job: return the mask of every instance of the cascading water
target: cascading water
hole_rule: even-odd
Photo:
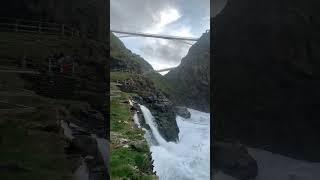
[[[150,150],[152,153],[152,157],[154,161],[154,170],[161,180],[205,180],[210,179],[210,114],[201,112],[195,110],[189,109],[191,116],[190,120],[178,116],[176,120],[180,131],[179,134],[179,142],[175,143],[166,141],[161,135],[158,130],[154,118],[148,108],[142,105],[139,105],[144,116],[145,121],[150,127],[150,131],[157,142],[156,144],[147,139],[150,146]]]

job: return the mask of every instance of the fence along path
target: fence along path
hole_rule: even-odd
[[[30,33],[47,34],[57,35],[72,36],[80,37],[81,36],[80,31],[74,28],[64,24],[52,23],[40,21],[28,20],[21,19],[7,18],[0,17],[0,30],[2,31],[15,32]]]

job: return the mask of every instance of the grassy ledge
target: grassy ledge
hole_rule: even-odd
[[[111,112],[111,123],[111,163],[110,161],[111,169],[111,178],[117,180],[117,179],[146,180],[158,179],[152,172],[152,165],[149,148],[147,143],[144,137],[144,131],[136,127],[133,120],[133,114],[130,110],[130,106],[128,100],[130,95],[126,93],[120,91],[115,85],[111,84]],[[128,77],[128,74],[116,73],[118,74],[111,74],[112,80],[113,81],[119,80]]]

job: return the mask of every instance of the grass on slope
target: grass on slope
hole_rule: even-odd
[[[157,89],[158,89],[163,93],[168,96],[170,96],[175,90],[171,84],[169,83],[168,82],[162,75],[156,72],[150,72],[152,73],[147,73],[145,76],[145,77],[150,79],[154,84]]]
[[[0,123],[0,179],[13,180],[19,180],[23,179],[28,180],[66,180],[71,179],[72,166],[72,162],[66,158],[64,151],[65,141],[59,131],[60,127],[56,124],[55,113],[54,109],[51,107],[40,108],[36,113],[31,113],[17,114],[2,116]]]
[[[17,104],[36,108],[35,112],[29,113],[21,113],[17,112],[8,114],[1,114],[0,123],[0,179],[9,180],[72,180],[72,170],[77,167],[77,162],[68,159],[65,154],[64,148],[67,143],[60,127],[57,123],[56,108],[79,106],[85,103],[75,101],[59,100],[39,96],[27,90],[23,89],[26,82],[16,74],[12,73],[0,73],[0,101],[13,105]]]
[[[24,33],[20,33],[0,32],[0,64],[8,66],[16,66],[21,64],[21,59],[25,56],[27,59],[27,63],[31,62],[37,65],[47,65],[46,58],[54,53],[64,53],[67,57],[67,55],[71,56],[77,53],[79,57],[87,57],[90,53],[94,56],[104,56],[105,53],[103,48],[95,42],[78,38],[74,38],[62,36],[54,35],[47,35]]]
[[[111,86],[111,92],[117,92],[117,96],[111,100],[111,112],[110,116],[111,122],[111,159],[110,163],[111,167],[111,175],[112,179],[118,179],[147,180],[158,179],[150,171],[150,167],[152,163],[149,158],[149,148],[144,138],[144,131],[134,126],[133,118],[133,114],[130,110],[130,107],[128,103],[128,94],[120,91],[116,86]],[[137,143],[140,143],[139,149],[134,149],[129,145]],[[122,78],[121,74],[119,77]]]
[[[126,72],[111,72],[110,75],[110,81],[112,82],[116,82],[117,80],[121,81],[129,79],[133,76],[133,74]]]

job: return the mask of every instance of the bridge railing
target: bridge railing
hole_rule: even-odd
[[[1,31],[14,32],[28,33],[47,34],[59,35],[70,36],[81,36],[80,31],[74,28],[64,24],[53,23],[49,22],[38,21],[10,18],[5,18],[1,17],[0,20],[0,29]]]

